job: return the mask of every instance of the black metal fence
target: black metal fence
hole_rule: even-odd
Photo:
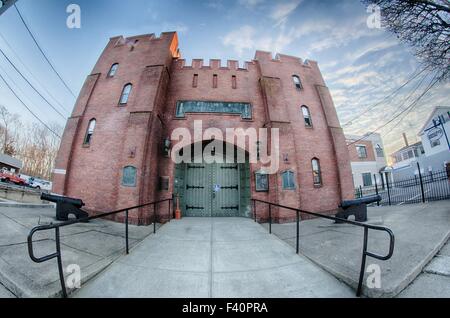
[[[376,184],[373,186],[355,188],[355,194],[356,198],[369,195],[379,194],[382,199],[377,205],[398,205],[416,203],[422,203],[426,202],[450,199],[450,174],[445,170],[422,173],[419,164],[417,164],[418,170],[418,174],[410,178],[401,180],[396,180],[391,182],[388,177],[386,181],[383,185]]]

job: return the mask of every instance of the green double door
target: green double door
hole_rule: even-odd
[[[215,163],[211,164],[185,164],[184,193],[184,207],[183,211],[185,216],[203,216],[230,217],[239,215],[240,203],[239,164],[222,164]]]

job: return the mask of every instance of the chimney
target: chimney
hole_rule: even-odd
[[[408,140],[406,134],[407,133],[403,133],[403,136],[406,147],[410,146],[409,145]]]

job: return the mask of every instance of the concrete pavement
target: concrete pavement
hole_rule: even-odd
[[[450,298],[450,240],[447,243],[424,269],[414,282],[398,295],[399,298]]]
[[[55,209],[35,206],[33,208],[16,205],[16,207],[8,207],[0,206],[0,285],[0,298],[9,296],[11,291],[16,297],[56,297],[60,295],[61,288],[58,275],[57,264],[55,259],[39,264],[32,262],[27,252],[27,235],[34,226],[55,222]],[[77,264],[81,268],[83,283],[102,270],[123,253],[125,248],[125,229],[124,224],[99,219],[86,223],[75,224],[61,229],[61,244],[63,264],[64,268],[71,264]],[[34,247],[36,256],[41,257],[55,252],[54,231],[39,232],[34,239]],[[133,246],[153,231],[153,227],[139,227],[129,225],[130,245]]]
[[[389,227],[395,234],[395,247],[393,257],[387,261],[382,261],[368,257],[366,267],[371,264],[378,265],[381,270],[381,288],[364,288],[362,293],[370,297],[395,297],[417,277],[450,237],[450,201],[439,201],[423,204],[416,204],[397,206],[374,207],[368,208],[368,223]],[[315,219],[300,222],[300,252],[331,273],[356,289],[360,271],[363,237],[363,229],[347,224],[335,224],[331,221],[323,219]],[[386,233],[369,230],[368,251],[383,255],[388,251],[388,237]],[[276,224],[272,226],[272,232],[295,247],[295,224]]]
[[[156,235],[149,236],[136,246],[128,256],[122,256],[104,271],[81,288],[74,296],[83,298],[88,297],[217,297],[243,298],[268,297],[354,297],[356,292],[302,256],[296,255],[294,250],[289,245],[270,234],[258,224],[249,219],[241,218],[185,218],[171,222],[162,227]]]

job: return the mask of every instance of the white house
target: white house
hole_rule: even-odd
[[[393,175],[395,180],[400,180],[410,178],[419,173],[417,164],[419,164],[421,173],[426,174],[438,171],[442,171],[446,168],[446,164],[450,162],[450,146],[449,141],[450,135],[450,107],[436,106],[425,122],[418,135],[421,139],[421,142],[406,146],[397,151],[392,154],[394,160],[393,169]]]

